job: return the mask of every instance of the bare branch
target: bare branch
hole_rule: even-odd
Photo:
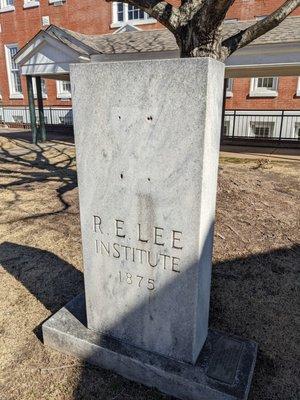
[[[173,6],[166,1],[152,0],[122,0],[123,3],[131,4],[139,8],[144,11],[152,17],[156,19],[169,29],[172,33],[176,29],[178,25],[179,15],[179,9]],[[111,2],[115,0],[105,0],[108,2]]]
[[[225,58],[232,54],[235,51],[247,45],[253,41],[266,33],[276,27],[292,12],[298,7],[300,6],[300,0],[288,0],[274,12],[267,17],[254,24],[248,28],[239,32],[233,36],[223,41],[222,45],[224,56],[223,58]]]

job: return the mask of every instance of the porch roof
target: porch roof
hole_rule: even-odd
[[[178,47],[173,35],[166,29],[147,31],[135,31],[101,35],[88,35],[76,32],[60,27],[50,25],[47,29],[39,31],[15,56],[16,62],[20,65],[22,73],[26,75],[37,75],[49,78],[62,79],[68,79],[70,63],[79,62],[103,61],[124,59],[131,60],[137,59],[168,58],[178,57]],[[249,45],[233,54],[226,62],[226,73],[227,77],[287,75],[300,75],[300,17],[289,17],[276,28],[261,37]],[[222,27],[225,38],[251,25],[257,21],[239,21],[225,22]]]

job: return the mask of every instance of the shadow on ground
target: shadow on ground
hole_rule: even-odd
[[[257,341],[259,345],[259,353],[252,387],[251,400],[297,400],[298,396],[296,379],[297,375],[296,347],[297,337],[296,321],[297,309],[297,293],[296,286],[297,270],[300,264],[300,246],[296,245],[289,248],[284,248],[243,258],[231,260],[215,264],[213,270],[211,300],[210,327]],[[76,268],[50,252],[6,242],[0,245],[0,264],[17,279],[40,301],[52,312],[56,311],[72,298],[83,290],[83,276]],[[74,400],[113,399],[117,400],[126,399],[167,399],[153,390],[130,382],[110,372],[87,365],[83,367],[80,381],[74,392]],[[292,380],[293,384],[286,384]],[[64,282],[63,291],[61,283]],[[30,260],[36,260],[33,264]]]
[[[67,210],[70,206],[65,195],[77,186],[77,173],[75,167],[75,152],[70,150],[70,144],[56,141],[35,145],[30,144],[30,134],[28,133],[27,138],[23,137],[26,133],[14,132],[2,132],[0,138],[9,138],[2,146],[0,139],[0,174],[1,180],[0,189],[10,191],[12,200],[8,203],[8,207],[16,213],[20,207],[21,214],[24,214],[23,209],[24,203],[20,196],[20,191],[25,188],[28,192],[32,190],[31,185],[35,185],[39,186],[43,183],[56,185],[55,191],[58,202],[58,207],[51,211],[41,212],[35,212],[19,219],[10,220],[9,222],[16,222],[18,220],[26,220],[39,218],[60,213]],[[22,137],[22,140],[14,140],[14,134],[17,138]],[[6,210],[1,210],[2,217]],[[53,198],[49,201],[53,203]],[[4,223],[8,223],[5,219]]]
[[[6,128],[8,129],[2,129],[1,127],[1,136],[6,138],[8,139],[21,140],[28,143],[32,143],[32,134],[30,130],[21,130]],[[62,132],[61,133],[53,132],[48,132],[47,130],[47,140],[49,141],[53,141],[65,143],[74,143],[74,135],[70,133],[66,133]]]

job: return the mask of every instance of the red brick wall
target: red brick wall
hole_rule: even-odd
[[[300,97],[296,96],[298,77],[279,77],[278,88],[278,96],[274,98],[269,98],[263,97],[259,98],[249,97],[250,87],[250,78],[243,78],[235,79],[233,83],[233,97],[226,100],[226,109],[251,109],[255,110],[260,109],[279,109],[281,110],[296,109],[300,110]]]
[[[245,20],[249,20],[254,19],[257,17],[269,15],[272,12],[285,2],[285,0],[237,0],[230,9],[227,15],[227,18],[234,19]],[[292,15],[300,15],[300,10],[299,7]]]
[[[88,34],[99,34],[111,32],[110,25],[112,21],[111,3],[107,3],[103,0],[68,0],[61,6],[57,7],[48,4],[48,0],[40,0],[40,6],[32,9],[23,9],[23,0],[15,0],[15,11],[0,14],[0,22],[2,30],[0,34],[0,89],[2,96],[2,104],[7,105],[22,105],[27,104],[26,83],[22,77],[22,86],[25,100],[9,99],[9,92],[5,58],[4,49],[5,44],[17,43],[21,47],[35,35],[42,27],[41,20],[42,16],[50,16],[50,23],[76,31]],[[279,87],[279,96],[275,99],[248,99],[250,82],[246,79],[237,79],[234,83],[234,97],[227,102],[227,108],[300,108],[300,99],[294,99],[296,88],[296,78],[280,78]],[[270,13],[278,6],[284,2],[283,0],[237,0],[228,13],[228,18],[249,19]],[[70,105],[70,101],[62,101],[56,98],[56,85],[54,81],[47,80],[48,99],[44,101],[46,105]],[[159,29],[160,23],[145,25],[139,25],[143,29]],[[295,13],[300,16],[300,9]],[[179,3],[175,0],[174,5]]]

